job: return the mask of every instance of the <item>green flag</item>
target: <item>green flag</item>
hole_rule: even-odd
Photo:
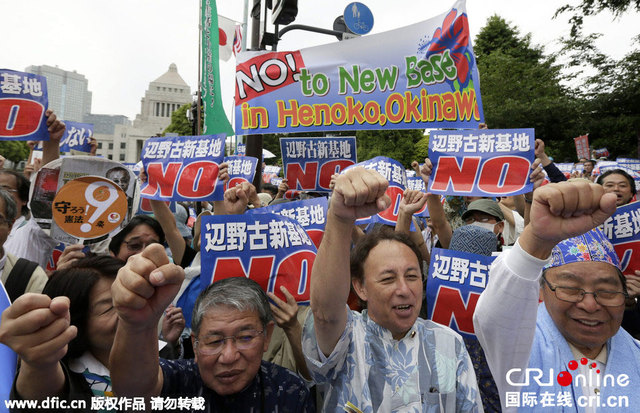
[[[202,60],[201,83],[200,87],[204,108],[204,118],[202,134],[212,134],[225,133],[227,136],[234,135],[233,129],[225,114],[222,104],[220,88],[219,59],[219,43],[218,20],[217,10],[215,0],[202,0],[201,26],[202,46]]]

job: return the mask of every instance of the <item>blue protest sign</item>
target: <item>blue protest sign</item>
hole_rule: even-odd
[[[356,220],[357,225],[375,222],[380,222],[387,225],[395,226],[397,219],[399,208],[399,204],[402,199],[404,191],[407,185],[407,179],[404,166],[397,161],[387,157],[379,156],[357,164],[352,167],[357,167],[361,166],[366,169],[375,170],[386,179],[389,183],[386,193],[391,199],[391,204],[389,208],[377,214],[369,217]]]
[[[310,295],[309,291],[311,272],[317,249],[304,229],[295,221],[287,217],[271,213],[261,214],[203,216],[201,224],[201,282],[206,285],[221,279],[240,276],[253,279],[267,292],[271,292],[285,299],[279,287],[284,285],[299,303],[308,304]]]
[[[247,155],[246,154],[246,144],[239,142],[238,141],[236,148],[236,155],[243,156]]]
[[[571,175],[570,174],[575,170],[575,168],[574,164],[569,162],[570,163],[555,163],[556,166],[562,173]]]
[[[534,148],[534,129],[506,129],[502,130],[448,130],[432,131],[430,136],[428,156],[433,165],[428,192],[444,195],[479,196],[506,196],[526,193],[533,190],[533,185],[529,180],[530,168],[535,159]]]
[[[280,143],[285,174],[289,185],[292,190],[316,191],[331,191],[330,186],[331,176],[350,166],[354,165],[357,161],[356,152],[356,137],[329,137],[327,138],[281,138]]]
[[[298,223],[307,233],[317,248],[320,245],[324,232],[328,207],[328,200],[323,196],[314,198],[271,205],[264,207],[251,209],[247,211],[248,214],[273,213],[290,218]]]
[[[487,285],[490,266],[496,257],[481,255],[446,249],[434,248],[431,253],[431,258],[426,285],[426,295],[428,319],[451,328],[466,337],[475,337],[472,317],[479,297]]]
[[[421,177],[414,176],[410,177],[408,175],[407,180],[407,184],[406,189],[414,190],[418,190],[422,192],[426,193],[426,189],[424,181]],[[425,217],[429,217],[429,214],[426,203],[425,203],[424,207],[414,214],[416,216]]]
[[[617,163],[622,166],[630,169],[636,172],[640,172],[640,159],[628,158],[622,158],[620,157],[616,159]]]
[[[0,374],[0,400],[10,400],[10,393],[13,381],[15,375],[18,357],[15,352],[4,344],[0,344],[0,370],[3,374]],[[0,281],[0,314],[11,305],[10,301],[3,284]],[[4,403],[0,405],[0,412],[9,412]]]
[[[223,183],[217,179],[220,164],[223,160],[225,135],[204,135],[196,136],[151,138],[146,141],[143,149],[142,160],[147,176],[147,182],[142,185],[140,195],[145,198],[169,201],[203,201],[221,199],[213,197],[217,186],[222,187]]]
[[[281,167],[276,165],[267,165],[263,167],[262,175],[263,181],[264,183],[268,183],[280,173]]]
[[[228,166],[229,181],[222,187],[217,187],[214,196],[217,199],[222,199],[224,191],[231,187],[232,188],[241,183],[244,182],[252,183],[255,173],[258,159],[254,157],[234,155],[223,158],[225,163],[226,162]]]
[[[611,241],[620,260],[620,267],[624,274],[635,274],[635,270],[640,270],[640,202],[635,202],[618,207],[612,216],[607,219],[600,227],[607,238]]]
[[[82,123],[69,121],[64,121],[66,126],[65,133],[60,142],[60,152],[69,152],[73,149],[82,152],[90,153],[91,149],[90,139],[89,138],[93,136],[93,124]]]
[[[49,141],[49,135],[46,124],[45,112],[48,107],[47,87],[46,80],[44,76],[4,69],[0,69],[0,140],[22,140]]]

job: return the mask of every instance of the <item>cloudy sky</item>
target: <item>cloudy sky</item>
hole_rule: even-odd
[[[113,0],[100,2],[83,0],[28,0],[7,2],[2,5],[3,22],[0,26],[1,49],[0,68],[23,70],[30,65],[49,65],[84,74],[89,81],[89,90],[93,92],[92,113],[123,114],[133,119],[140,110],[140,100],[144,95],[149,83],[164,73],[171,63],[175,63],[180,74],[194,91],[197,79],[199,0]],[[567,15],[553,20],[554,11],[565,1],[549,0],[524,1],[520,0],[466,0],[471,32],[473,39],[490,16],[496,13],[518,27],[521,33],[531,33],[534,44],[543,45],[547,51],[558,50],[557,39],[568,34]],[[373,34],[415,23],[443,13],[452,6],[453,1],[415,0],[359,0],[370,7],[375,18]],[[640,13],[629,13],[620,19],[614,19],[608,12],[585,20],[585,31],[604,33],[598,47],[614,58],[624,57],[640,25]],[[295,23],[331,29],[334,19],[342,13],[349,0],[298,0],[299,13]],[[334,37],[292,30],[284,36],[279,45],[278,50],[291,50],[338,41]],[[221,63],[223,98],[227,112],[232,108],[234,60]],[[237,21],[243,21],[243,0],[217,0],[218,13]],[[575,5],[577,0],[567,0]]]

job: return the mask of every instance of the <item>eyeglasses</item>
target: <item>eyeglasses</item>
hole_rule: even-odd
[[[142,250],[147,246],[153,244],[159,244],[159,241],[154,240],[147,242],[143,242],[139,240],[134,240],[132,241],[124,241],[122,242],[126,245],[129,252],[137,252]]]
[[[265,331],[263,330],[258,331],[256,330],[247,330],[237,335],[225,337],[217,335],[207,337],[205,341],[195,340],[196,347],[199,352],[205,355],[215,355],[221,352],[224,347],[226,340],[233,340],[234,343],[237,350],[247,350],[255,346],[258,342],[257,338]]]
[[[1,185],[0,188],[1,189],[11,193],[16,193],[19,191],[16,189],[12,188],[5,185]]]
[[[554,293],[558,299],[567,302],[576,303],[582,301],[586,294],[592,294],[596,302],[602,306],[613,307],[622,305],[625,303],[625,299],[629,298],[628,293],[624,292],[616,291],[600,290],[592,292],[588,292],[581,288],[562,286],[552,286],[543,274],[542,279]]]

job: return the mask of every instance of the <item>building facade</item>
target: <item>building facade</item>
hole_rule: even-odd
[[[135,163],[141,159],[142,147],[148,138],[160,135],[171,124],[171,114],[183,105],[192,103],[191,89],[178,73],[177,66],[172,63],[169,67],[168,71],[150,83],[145,95],[141,100],[141,108],[132,125],[116,124],[111,141],[103,141],[102,148],[98,150],[98,154],[120,162]]]
[[[32,65],[25,69],[26,72],[44,76],[47,80],[47,87],[49,106],[56,114],[60,119],[70,121],[83,122],[84,115],[91,112],[92,93],[88,89],[88,80],[81,74],[46,65],[36,66]]]

